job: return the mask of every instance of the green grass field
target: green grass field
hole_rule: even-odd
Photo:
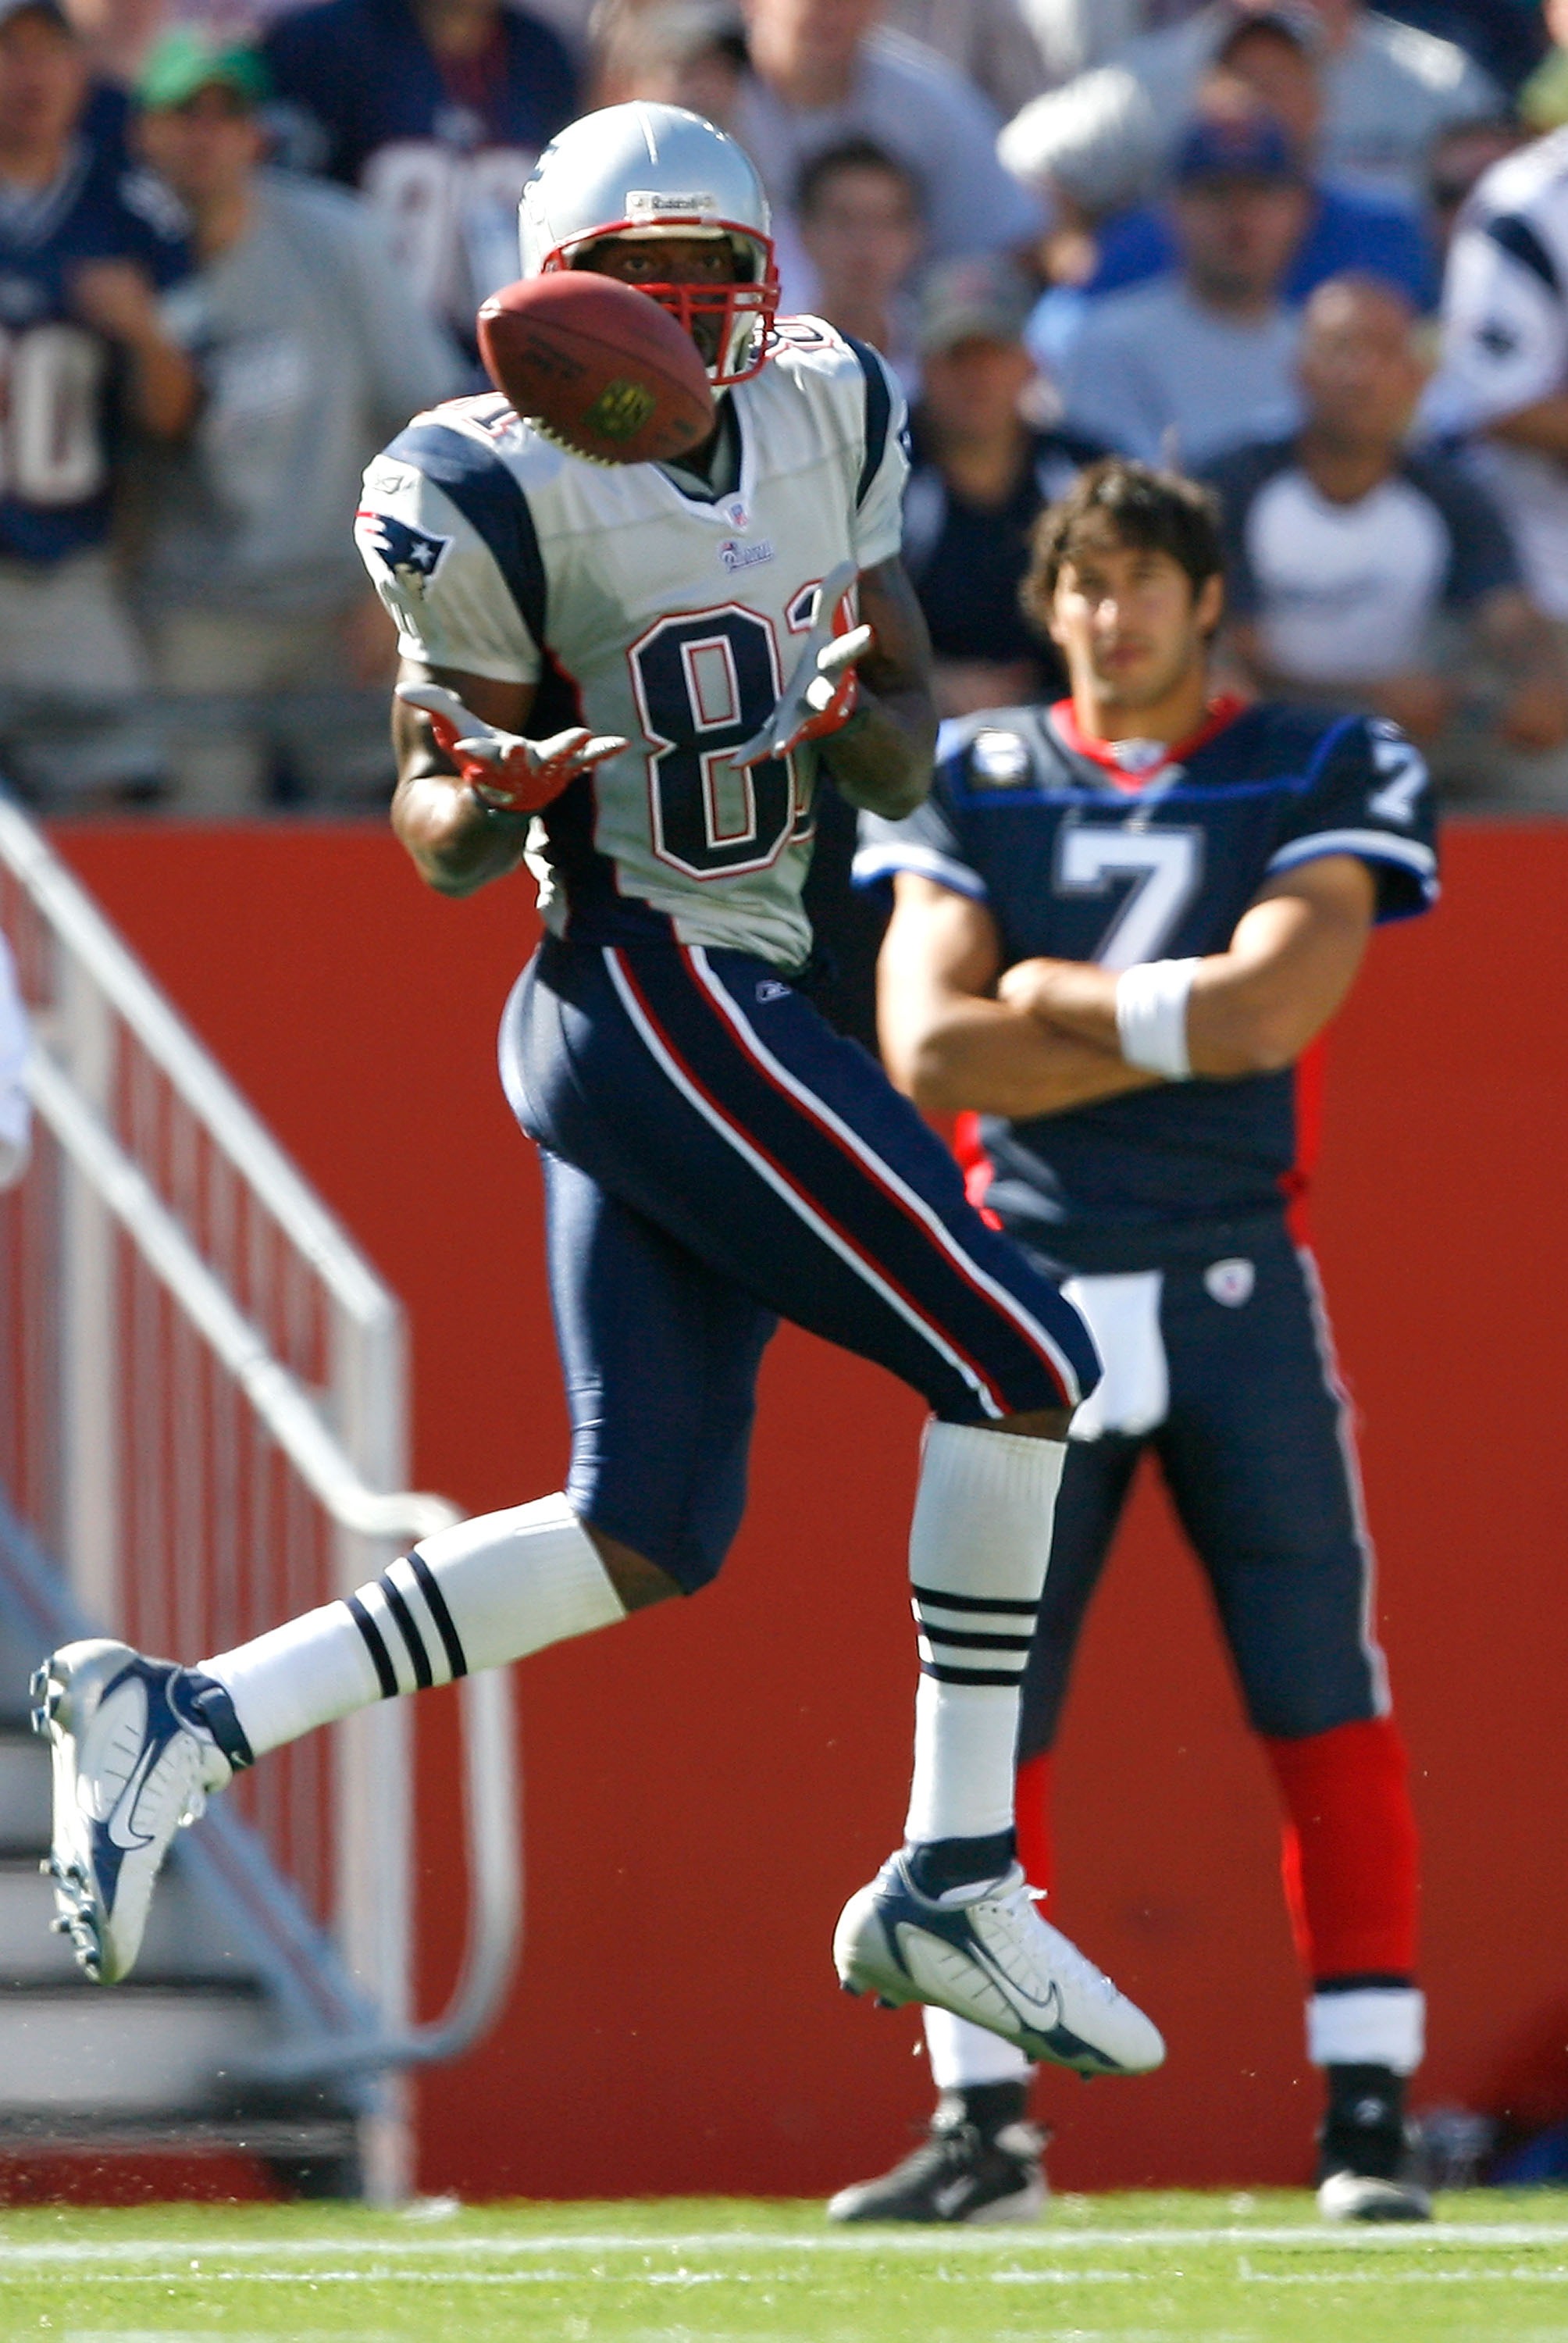
[[[0,2338],[50,2337],[50,2343],[325,2343],[333,2337],[487,2343],[524,2336],[605,2343],[963,2343],[1029,2338],[1029,2343],[1568,2343],[1568,2195],[1479,2193],[1445,2199],[1431,2230],[1325,2231],[1303,2195],[1153,2195],[1058,2199],[1048,2220],[1026,2230],[940,2232],[829,2229],[819,2207],[719,2200],[461,2209],[427,2203],[399,2216],[333,2207],[12,2211],[0,2216]]]

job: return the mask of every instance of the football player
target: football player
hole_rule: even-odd
[[[1402,2091],[1422,2052],[1423,2002],[1415,1984],[1416,1842],[1402,1749],[1374,1629],[1372,1571],[1351,1424],[1303,1216],[1320,1066],[1315,1040],[1350,990],[1373,923],[1422,912],[1437,890],[1427,770],[1392,723],[1212,697],[1207,651],[1223,601],[1215,508],[1197,486],[1118,458],[1092,468],[1038,523],[1025,606],[1064,656],[1070,698],[971,718],[946,728],[932,796],[901,821],[864,816],[858,878],[894,883],[896,905],[879,967],[881,1040],[893,1079],[928,1111],[973,1115],[970,1191],[1041,1268],[1060,1274],[1097,1336],[1105,1374],[1074,1421],[1042,1607],[1026,1674],[1020,1748],[1020,1848],[1038,1885],[1048,1885],[1050,1760],[1078,1635],[1143,1452],[1151,1449],[1209,1579],[1247,1707],[1284,1801],[1286,1892],[1308,1980],[1307,2050],[1328,2077],[1318,2181],[1329,2218],[1424,2218],[1428,2200],[1406,2171]],[[895,2170],[832,2200],[839,2219],[994,2220],[1032,2215],[1043,2196],[1039,2136],[1025,2117],[1029,2062],[995,2036],[930,2010],[926,2028],[940,2102],[930,2138]]]
[[[196,376],[161,317],[158,297],[190,269],[183,215],[165,188],[126,160],[116,107],[92,85],[85,46],[58,0],[0,0],[0,691],[19,702],[18,737],[6,742],[12,771],[44,793],[113,792],[156,779],[161,761],[156,741],[126,707],[146,686],[146,665],[108,558],[114,490],[128,425],[166,440],[184,433],[197,405]],[[25,725],[27,701],[55,704],[52,717]]]
[[[265,1751],[370,1702],[503,1663],[709,1581],[739,1522],[757,1368],[779,1314],[890,1368],[931,1403],[910,1550],[920,1661],[914,1778],[902,1849],[844,1910],[834,1948],[844,1984],[895,2002],[932,1999],[1003,2032],[1025,2054],[1097,2072],[1144,2071],[1163,2056],[1155,2027],[1036,1913],[1013,1855],[1012,1788],[1020,1684],[1040,1593],[1069,1414],[1097,1378],[1095,1349],[1073,1307],[968,1204],[950,1154],[859,1047],[836,1038],[797,986],[811,941],[799,905],[819,765],[858,805],[907,814],[928,789],[934,734],[922,626],[899,561],[902,404],[879,358],[810,320],[778,326],[767,206],[749,159],[727,136],[681,109],[632,104],[578,122],[548,150],[521,206],[525,272],[588,266],[644,287],[696,336],[718,396],[709,440],[678,466],[598,468],[554,445],[495,396],[455,402],[417,419],[368,471],[359,540],[402,635],[397,832],[431,885],[458,896],[530,863],[549,932],[506,1008],[500,1048],[508,1098],[545,1157],[553,1301],[575,1431],[565,1491],[430,1537],[356,1594],[188,1671],[102,1643],[67,1648],[40,1672],[39,1710],[56,1753],[56,1899],[91,1973],[123,1977],[135,1957],[155,1871],[182,1811]]]

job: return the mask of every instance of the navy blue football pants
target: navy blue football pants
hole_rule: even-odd
[[[1041,1609],[1023,1688],[1019,1760],[1024,1764],[1053,1746],[1080,1633],[1144,1450],[1153,1452],[1184,1529],[1205,1571],[1252,1727],[1266,1737],[1296,1740],[1386,1712],[1386,1677],[1372,1624],[1372,1558],[1366,1536],[1350,1423],[1312,1257],[1299,1252],[1282,1225],[1247,1246],[1254,1278],[1244,1300],[1226,1302],[1206,1283],[1203,1259],[1165,1269],[1159,1321],[1169,1369],[1170,1403],[1165,1421],[1147,1434],[1070,1442]]]
[[[757,1368],[779,1316],[883,1365],[923,1394],[939,1417],[969,1424],[1073,1404],[1099,1378],[1088,1330],[1052,1283],[968,1203],[952,1158],[862,1048],[839,1037],[770,966],[748,955],[650,941],[604,948],[547,940],[513,991],[500,1031],[502,1081],[522,1128],[545,1151],[551,1294],[574,1433],[567,1495],[579,1517],[654,1562],[689,1592],[715,1575],[741,1518]]]

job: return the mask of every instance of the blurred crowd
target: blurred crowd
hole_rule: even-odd
[[[1053,651],[1026,628],[1016,598],[1031,522],[1087,458],[1117,448],[1197,474],[1221,500],[1228,548],[1227,682],[1391,715],[1428,749],[1450,806],[1568,812],[1568,0],[0,0],[0,772],[50,812],[126,807],[203,816],[377,808],[391,788],[385,699],[394,648],[351,543],[360,469],[413,411],[478,384],[471,331],[477,301],[514,275],[519,186],[552,132],[587,106],[640,96],[691,105],[742,139],[769,186],[787,310],[810,310],[886,352],[912,401],[906,556],[930,624],[946,713],[1059,690]]]

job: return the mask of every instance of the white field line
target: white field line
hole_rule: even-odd
[[[575,2286],[588,2281],[626,2289],[668,2287],[682,2290],[709,2285],[788,2287],[797,2273],[780,2270],[728,2271],[608,2271],[593,2268],[496,2270],[317,2267],[298,2271],[223,2269],[202,2273],[197,2283],[213,2287],[269,2285],[294,2288],[378,2286],[516,2289],[539,2284]],[[1568,2271],[1527,2268],[1391,2269],[1344,2268],[1310,2272],[1271,2273],[1248,2268],[1211,2276],[1231,2276],[1240,2285],[1335,2288],[1358,2284],[1379,2286],[1506,2283],[1511,2286],[1568,2283]],[[960,2282],[1063,2286],[1168,2284],[1171,2274],[1089,2267],[1067,2270],[938,2271],[941,2278]],[[171,2267],[126,2272],[95,2269],[80,2274],[72,2282],[84,2287],[171,2286],[192,2281],[188,2271]]]
[[[528,2261],[538,2257],[721,2258],[729,2254],[762,2254],[766,2257],[1053,2257],[1057,2254],[1125,2254],[1192,2252],[1200,2247],[1281,2247],[1307,2254],[1442,2254],[1466,2246],[1497,2252],[1568,2245],[1568,2224],[1455,2220],[1412,2235],[1404,2226],[1368,2228],[1053,2228],[1050,2224],[998,2237],[995,2230],[832,2230],[792,2236],[774,2230],[699,2230],[668,2238],[592,2230],[520,2238],[481,2236],[367,2237],[126,2237],[123,2240],[10,2240],[0,2235],[0,2282],[30,2268],[134,2268],[153,2263],[183,2278],[210,2278],[226,2266],[263,2261],[337,2265],[348,2261]]]
[[[1290,2248],[1314,2253],[1442,2252],[1452,2247],[1513,2248],[1568,2247],[1568,2224],[1439,2223],[1414,2235],[1403,2225],[1339,2228],[1302,2226],[1124,2230],[1053,2227],[1048,2221],[1029,2231],[958,2230],[935,2233],[827,2227],[820,2234],[736,2230],[665,2236],[595,2232],[508,2236],[456,2234],[369,2237],[129,2238],[123,2241],[8,2239],[0,2232],[0,2281],[9,2269],[180,2261],[182,2275],[201,2274],[216,2264],[262,2261],[363,2258],[399,2261],[548,2256],[644,2256],[718,2258],[732,2254],[880,2256],[1053,2255],[1059,2252],[1167,2252],[1218,2246]]]

